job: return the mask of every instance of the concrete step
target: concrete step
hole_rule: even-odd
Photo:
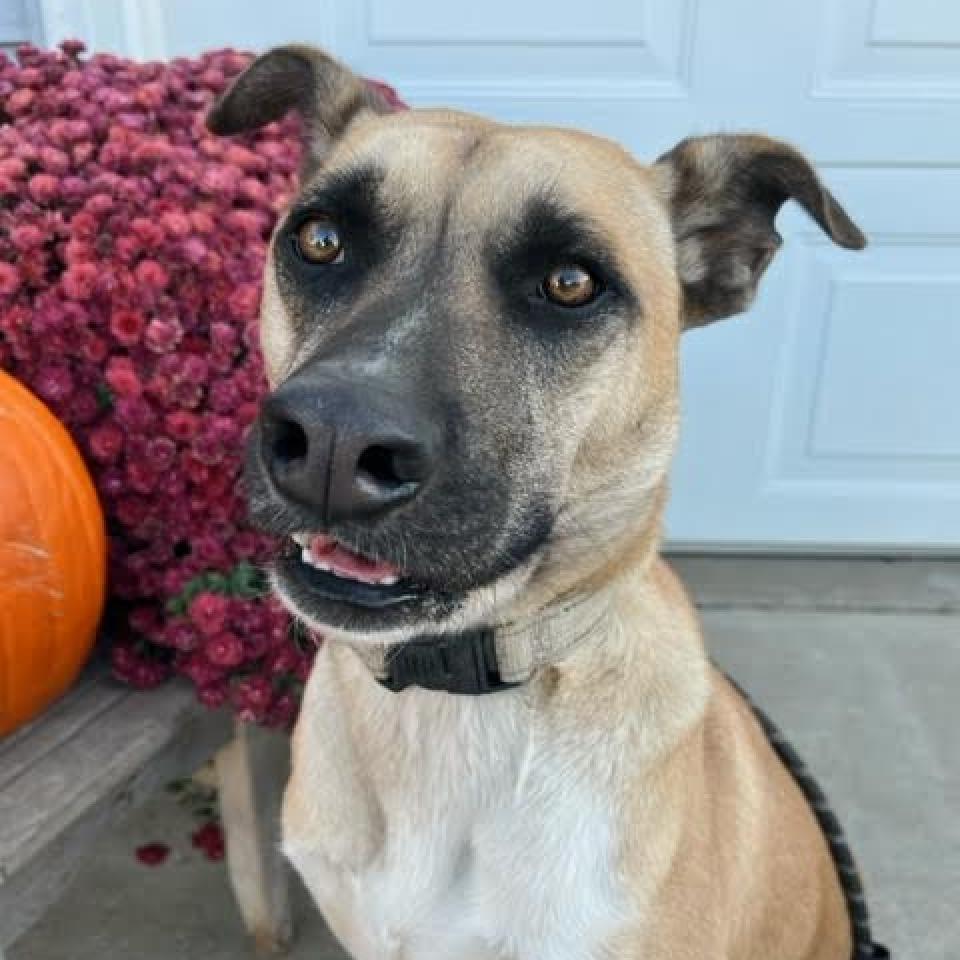
[[[667,558],[688,586],[699,606],[707,608],[737,608],[896,612],[960,612],[960,559],[900,558],[893,559],[859,558],[673,554]]]

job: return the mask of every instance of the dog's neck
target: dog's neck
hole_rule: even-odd
[[[457,694],[494,693],[527,682],[538,670],[562,659],[584,640],[599,631],[610,610],[611,598],[607,590],[560,599],[531,616],[497,625],[480,627],[456,633],[426,634],[393,646],[357,646],[353,648],[382,685],[396,692],[414,686]]]

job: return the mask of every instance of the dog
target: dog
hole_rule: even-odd
[[[781,240],[773,223],[782,203],[794,199],[835,243],[856,251],[865,237],[795,148],[758,134],[690,137],[647,166],[610,141],[574,130],[504,124],[450,109],[391,110],[377,90],[320,49],[288,45],[258,57],[213,106],[207,126],[220,135],[253,130],[295,111],[303,119],[304,157],[300,192],[275,229],[265,271],[260,332],[270,387],[251,437],[248,482],[254,520],[285,540],[271,577],[275,590],[294,614],[325,637],[305,689],[282,811],[283,846],[342,945],[358,960],[694,960],[850,960],[852,928],[828,844],[796,782],[774,753],[749,706],[707,659],[695,610],[657,550],[678,421],[678,349],[681,332],[746,310]]]

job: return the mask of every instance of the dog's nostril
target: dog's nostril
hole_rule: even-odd
[[[271,448],[274,459],[278,462],[286,464],[305,459],[308,451],[308,439],[305,430],[296,422],[289,420],[277,420],[273,425],[271,440]]]
[[[379,487],[389,489],[399,487],[409,482],[414,478],[403,476],[402,465],[395,451],[387,447],[379,445],[373,445],[364,450],[358,459],[356,468],[358,478]]]

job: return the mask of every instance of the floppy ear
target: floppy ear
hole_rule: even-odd
[[[356,116],[365,111],[383,114],[391,112],[391,107],[381,92],[322,50],[306,45],[289,45],[276,48],[256,58],[210,109],[205,121],[212,133],[228,135],[253,130],[280,119],[291,110],[300,114],[305,124],[305,165],[308,170],[320,163],[331,142],[339,136]]]
[[[677,252],[678,272],[684,295],[684,328],[691,328],[744,311],[753,299],[760,278],[782,241],[773,223],[783,202],[794,198],[836,244],[852,249],[863,249],[866,238],[819,179],[808,161],[790,145],[760,135],[718,135],[686,139],[657,160],[654,169],[663,183],[668,198]]]

